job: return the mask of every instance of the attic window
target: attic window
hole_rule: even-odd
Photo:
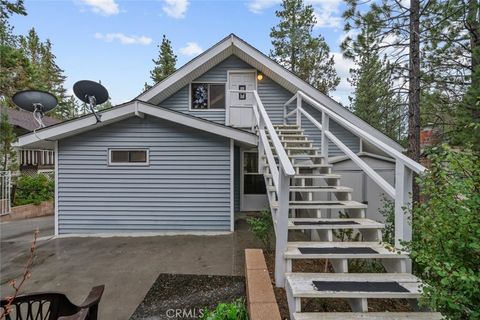
[[[191,109],[194,110],[224,109],[225,109],[225,84],[221,83],[191,83]]]
[[[109,160],[108,164],[113,166],[118,165],[149,165],[149,149],[109,149]]]

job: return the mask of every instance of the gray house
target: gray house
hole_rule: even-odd
[[[275,284],[285,288],[292,319],[325,319],[323,314],[302,312],[302,300],[314,298],[346,298],[357,315],[338,314],[335,319],[440,319],[439,315],[430,313],[377,313],[367,316],[369,298],[416,299],[421,295],[421,282],[411,274],[408,254],[402,251],[401,241],[411,239],[411,228],[403,208],[410,205],[409,195],[413,173],[422,173],[426,168],[403,155],[401,146],[242,40],[232,34],[132,101],[101,112],[101,123],[91,115],[54,125],[20,137],[18,145],[23,148],[55,148],[56,192],[55,234],[106,234],[213,233],[234,231],[234,217],[237,212],[270,209],[275,229]],[[396,251],[382,243],[383,222],[378,214],[382,194],[394,202]],[[292,262],[300,259],[328,259],[336,273],[310,273],[292,272]],[[347,273],[351,259],[377,259],[388,273]],[[289,241],[289,233],[300,229],[308,241],[301,242]],[[339,236],[341,230],[353,230],[357,241]]]

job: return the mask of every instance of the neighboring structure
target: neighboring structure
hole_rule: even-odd
[[[425,168],[403,155],[401,146],[242,40],[232,34],[132,101],[101,112],[102,123],[97,123],[92,114],[55,125],[20,137],[18,145],[24,148],[55,148],[56,154],[56,234],[140,234],[173,232],[204,233],[234,231],[234,212],[270,208],[276,232],[275,280],[277,286],[286,288],[292,319],[313,319],[322,315],[301,315],[301,300],[315,297],[332,298],[348,298],[354,311],[368,312],[367,298],[418,298],[421,290],[418,279],[409,274],[408,255],[391,251],[381,243],[383,224],[373,220],[379,218],[375,208],[371,213],[362,201],[377,202],[383,192],[395,202],[395,244],[400,249],[402,240],[409,240],[412,235],[403,207],[408,206],[413,172],[421,173]],[[329,259],[335,271],[344,274],[312,274],[292,273],[292,261],[298,259]],[[348,259],[379,259],[389,274],[348,274]],[[361,184],[354,175],[350,181],[364,191],[357,193],[343,182],[335,170],[342,174],[355,171],[362,172]],[[306,243],[288,242],[288,230],[304,230],[314,241]],[[339,231],[354,229],[362,242],[338,242]],[[379,318],[411,319],[412,314],[390,314],[375,315]],[[315,286],[333,282],[332,290],[314,290]],[[414,314],[415,319],[433,319],[438,315]],[[343,284],[352,282],[349,289],[342,289]],[[363,284],[375,287],[367,290],[361,288]],[[386,282],[395,284],[383,286]]]
[[[37,172],[42,171],[52,171],[54,168],[54,160],[55,158],[53,149],[45,149],[23,149],[19,150],[17,162],[19,163],[21,171]],[[38,128],[38,124],[33,118],[32,113],[12,108],[4,108],[8,115],[10,124],[12,125],[17,136],[23,135],[33,131]],[[44,116],[43,121],[46,127],[62,122],[55,118],[47,116]]]

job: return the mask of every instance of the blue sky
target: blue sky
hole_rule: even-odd
[[[76,81],[84,79],[99,80],[107,87],[115,104],[134,99],[141,91],[145,82],[149,80],[149,72],[153,66],[151,59],[157,57],[158,51],[157,47],[164,33],[171,41],[178,58],[177,68],[179,67],[229,34],[233,32],[263,52],[268,53],[271,47],[269,35],[271,27],[278,22],[274,12],[279,8],[279,0],[212,1],[204,0],[153,0],[149,1],[135,0],[126,1],[116,0],[26,0],[27,17],[15,16],[10,20],[16,34],[24,34],[33,26],[44,41],[48,37],[52,42],[59,66],[64,69],[67,77],[66,87],[72,92],[71,88]],[[344,6],[341,0],[309,0],[315,9],[318,22],[314,32],[323,34],[335,57],[337,71],[342,80],[337,90],[330,95],[346,105],[351,90],[347,82],[348,70],[354,65],[341,57],[339,45],[343,36],[343,21],[341,16]]]

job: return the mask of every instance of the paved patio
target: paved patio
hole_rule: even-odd
[[[219,275],[243,275],[244,265],[244,247],[259,247],[248,230],[245,220],[241,219],[236,222],[237,231],[232,234],[215,236],[165,236],[143,237],[119,237],[101,238],[97,237],[51,238],[53,231],[53,217],[0,223],[1,239],[0,297],[6,296],[11,292],[7,282],[20,275],[29,253],[30,242],[35,228],[40,227],[40,240],[37,247],[37,256],[32,273],[32,278],[28,280],[23,288],[24,292],[45,291],[63,291],[75,303],[80,303],[92,287],[99,284],[105,284],[106,288],[100,306],[100,319],[129,319],[160,273]]]

